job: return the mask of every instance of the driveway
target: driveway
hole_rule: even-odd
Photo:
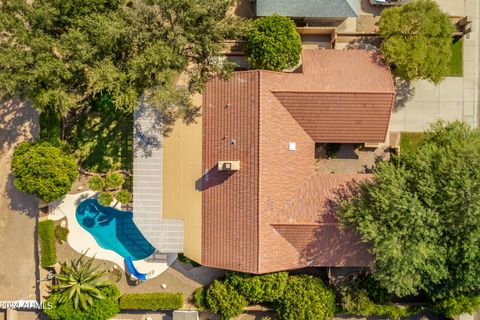
[[[472,31],[463,38],[464,44],[463,55],[464,68],[463,77],[449,77],[436,86],[426,81],[417,81],[412,83],[412,87],[408,90],[402,89],[397,91],[397,98],[403,100],[394,109],[390,126],[390,131],[423,131],[428,128],[429,124],[440,118],[447,121],[459,120],[463,121],[474,127],[478,127],[479,92],[480,42],[479,22],[480,4],[478,0],[437,0],[441,7],[451,15],[462,15],[466,12],[472,20]]]
[[[10,163],[14,148],[17,143],[26,139],[30,139],[38,135],[38,115],[30,106],[16,101],[10,101],[0,105],[0,255],[2,263],[0,265],[0,300],[17,300],[21,299],[36,300],[36,266],[35,239],[34,235],[36,223],[36,212],[37,204],[34,198],[17,190],[13,185],[13,180],[10,170]]]

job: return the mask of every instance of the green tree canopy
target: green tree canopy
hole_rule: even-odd
[[[441,11],[437,3],[432,0],[414,0],[404,5],[390,8],[384,10],[378,23],[380,34],[383,38],[382,51],[387,61],[391,64],[394,74],[408,81],[419,79],[426,79],[436,83],[440,82],[446,72],[451,58],[452,44],[452,33],[456,30],[447,15]]]
[[[173,120],[178,117],[188,118],[198,111],[190,105],[189,94],[201,89],[208,77],[215,74],[224,74],[232,69],[232,65],[219,59],[226,38],[236,39],[243,34],[246,25],[244,20],[234,15],[227,14],[235,0],[79,0],[10,0],[0,2],[0,31],[2,35],[0,50],[0,96],[17,95],[31,99],[35,107],[42,110],[53,109],[64,114],[70,109],[88,104],[99,95],[106,93],[111,97],[116,108],[131,111],[143,94],[149,103],[164,111],[164,121]],[[176,79],[185,70],[190,77],[187,90],[175,88]]]
[[[426,134],[416,152],[405,153],[399,160],[381,163],[376,170],[372,181],[360,184],[356,189],[352,199],[341,202],[338,212],[344,224],[355,226],[363,238],[372,244],[372,251],[376,257],[375,279],[390,292],[400,296],[413,295],[424,292],[434,300],[463,295],[472,295],[480,291],[480,225],[480,129],[472,129],[463,123],[457,122],[446,124],[438,121]]]
[[[294,67],[299,63],[300,55],[302,46],[300,37],[296,30],[295,22],[290,18],[277,15],[262,17],[255,20],[253,26],[249,32],[244,50],[247,56],[248,60],[255,68],[280,71]]]
[[[63,197],[67,194],[76,178],[78,173],[76,164],[74,158],[60,147],[56,147],[47,142],[40,142],[36,143],[24,142],[17,146],[14,153],[11,166],[15,178],[14,185],[20,190],[34,195],[40,199],[49,202]]]
[[[326,320],[332,318],[336,309],[335,302],[335,297],[333,291],[325,285],[321,279],[305,275],[300,276],[293,276],[289,277],[284,293],[274,304],[276,314],[278,319],[283,320]]]

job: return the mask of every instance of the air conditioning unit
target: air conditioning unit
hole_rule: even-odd
[[[219,161],[218,164],[218,170],[221,171],[236,171],[240,170],[240,161],[238,160],[234,161]]]

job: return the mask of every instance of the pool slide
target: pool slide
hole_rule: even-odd
[[[139,280],[144,281],[148,280],[147,279],[147,274],[141,273],[137,271],[135,267],[131,258],[132,257],[126,257],[125,260],[126,265],[131,275],[132,275]]]

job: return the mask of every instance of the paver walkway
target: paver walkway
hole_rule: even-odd
[[[11,159],[15,146],[20,142],[38,135],[38,115],[30,106],[16,101],[10,101],[0,105],[0,256],[1,260],[0,267],[0,300],[36,300],[36,267],[35,236],[36,216],[38,205],[34,198],[17,190],[14,186],[10,168]]]
[[[423,131],[428,128],[429,124],[439,119],[443,119],[447,121],[459,120],[467,122],[472,126],[478,127],[479,92],[480,38],[479,27],[480,7],[479,0],[437,0],[443,10],[450,14],[460,16],[466,13],[472,20],[472,32],[464,37],[464,77],[447,77],[443,82],[436,86],[427,81],[417,81],[413,83],[412,92],[413,96],[406,102],[404,106],[400,106],[393,111],[390,127],[390,131]]]
[[[147,106],[142,102],[135,111],[134,118],[134,137],[133,186],[133,210],[134,214],[133,219],[135,223],[145,237],[156,248],[164,253],[171,252],[175,253],[183,252],[183,220],[162,219],[163,177],[163,153],[162,149],[163,133],[161,125],[161,116],[159,111],[152,107]]]

